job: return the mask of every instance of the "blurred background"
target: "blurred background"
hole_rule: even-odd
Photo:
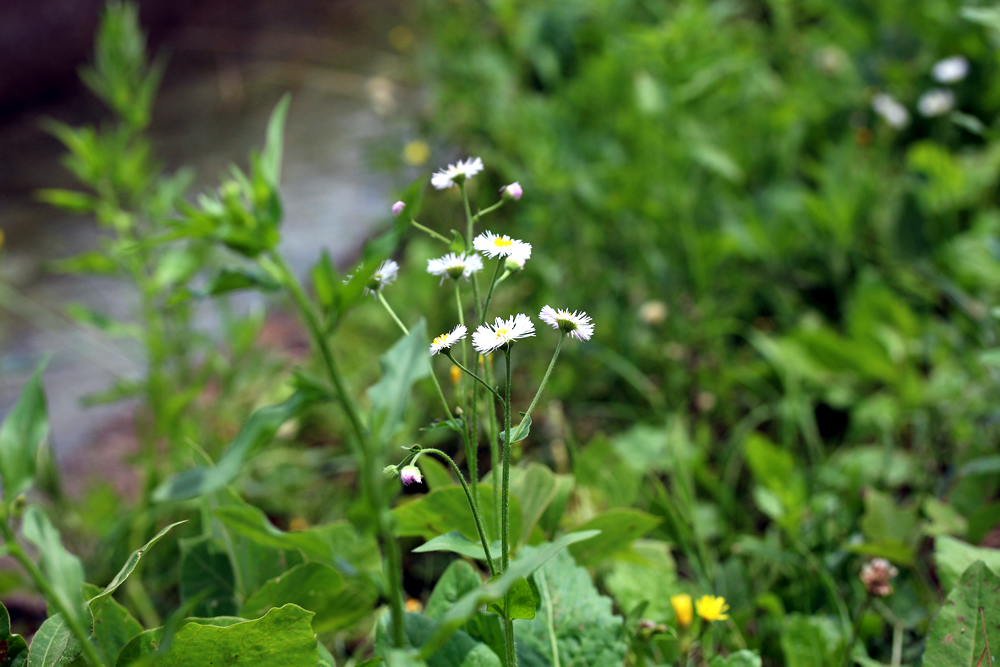
[[[800,576],[815,553],[841,581],[856,580],[849,554],[882,555],[913,567],[890,605],[894,629],[870,634],[886,654],[916,655],[941,583],[927,564],[929,536],[954,535],[973,545],[1000,546],[1000,461],[996,458],[1000,369],[1000,139],[998,135],[1000,10],[975,0],[533,0],[454,0],[140,2],[140,19],[167,66],[149,130],[156,157],[169,168],[194,167],[193,194],[261,142],[267,115],[284,91],[292,91],[283,179],[286,214],[282,248],[303,274],[326,247],[340,270],[349,270],[363,242],[388,223],[394,192],[457,159],[479,155],[487,170],[470,182],[471,197],[484,208],[500,186],[519,180],[525,197],[495,213],[489,226],[534,244],[532,259],[515,284],[497,297],[498,312],[535,312],[544,304],[588,311],[596,322],[595,340],[568,348],[531,432],[530,454],[559,472],[573,469],[581,496],[570,512],[581,521],[597,509],[637,506],[664,519],[658,535],[679,547],[677,573],[713,582],[739,613],[760,618],[754,641],[777,655],[784,611],[812,612],[827,592]],[[69,216],[34,199],[36,189],[73,186],[59,160],[64,148],[43,127],[43,118],[100,125],[110,115],[77,80],[76,69],[90,57],[100,3],[14,0],[0,8],[0,226],[5,233],[0,407],[8,406],[43,352],[55,352],[47,378],[57,455],[69,458],[122,413],[122,404],[82,409],[78,399],[105,388],[116,375],[142,372],[142,353],[66,318],[65,304],[78,301],[126,320],[136,301],[125,285],[103,278],[59,275],[50,263],[98,244],[99,233],[88,216]],[[397,251],[403,275],[389,294],[404,321],[427,315],[431,332],[451,328],[448,306],[429,288],[422,268],[438,249],[415,235]],[[364,311],[345,333],[358,368],[393,338],[381,312]],[[454,192],[427,192],[421,222],[443,233],[463,222]],[[298,333],[276,308],[258,341],[294,355]],[[324,517],[318,498],[266,500],[275,515]],[[527,396],[550,351],[526,347],[520,384]],[[434,573],[411,570],[413,591]],[[211,333],[218,315],[206,311],[201,324]]]

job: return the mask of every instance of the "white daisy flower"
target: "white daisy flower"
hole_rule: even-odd
[[[386,286],[394,282],[398,274],[399,266],[396,262],[390,259],[383,261],[372,275],[363,291],[364,295],[370,295],[374,296]]]
[[[936,117],[944,115],[950,112],[955,107],[955,96],[953,92],[947,89],[941,88],[935,88],[925,92],[919,99],[917,104],[919,112],[926,117]]]
[[[453,252],[439,258],[428,260],[427,272],[433,275],[440,276],[442,284],[445,276],[455,279],[464,276],[467,280],[472,274],[484,269],[481,257],[475,254],[457,254]]]
[[[456,181],[461,182],[468,178],[470,178],[484,169],[483,163],[479,157],[461,161],[437,172],[432,175],[431,183],[437,189],[446,189],[455,185]]]
[[[591,318],[585,312],[569,311],[565,309],[554,309],[546,304],[542,309],[539,315],[540,319],[555,328],[581,341],[589,340],[593,336],[594,326]]]
[[[524,314],[518,314],[506,320],[497,317],[493,326],[482,324],[473,334],[473,345],[480,354],[487,354],[515,340],[535,335],[534,325],[528,316]]]
[[[466,337],[467,329],[464,325],[459,324],[450,332],[437,336],[432,342],[430,346],[430,355],[433,356],[446,349],[450,348],[458,342]]]
[[[489,231],[485,231],[474,239],[473,245],[476,250],[491,258],[499,257],[523,256],[524,261],[531,255],[531,244],[512,238],[506,235],[496,235]]]
[[[889,125],[896,129],[902,129],[909,123],[909,114],[906,108],[890,95],[883,93],[878,93],[872,97],[872,107]]]
[[[962,56],[953,56],[937,62],[932,69],[932,76],[937,82],[948,84],[959,82],[967,76],[969,69],[969,61]]]

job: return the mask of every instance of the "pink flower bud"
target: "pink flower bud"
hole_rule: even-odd
[[[402,468],[400,473],[401,475],[401,480],[404,485],[409,485],[413,483],[422,483],[422,475],[419,469],[413,465],[409,465]]]
[[[506,186],[502,189],[503,194],[511,197],[515,200],[520,200],[523,194],[523,189],[517,181],[511,184]]]
[[[392,212],[394,216],[398,216],[402,212],[405,207],[405,203],[402,201],[397,201],[392,207]]]

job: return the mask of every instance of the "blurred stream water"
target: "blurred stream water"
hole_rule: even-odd
[[[246,167],[248,149],[261,146],[269,112],[285,90],[293,90],[293,100],[287,124],[282,192],[286,212],[281,250],[298,272],[304,273],[326,247],[340,267],[351,262],[364,240],[389,219],[390,179],[371,170],[366,157],[371,143],[386,135],[388,125],[371,101],[372,78],[355,72],[321,67],[262,62],[237,72],[239,102],[226,110],[227,72],[209,67],[186,72],[166,82],[160,96],[152,133],[157,153],[171,168],[188,164],[197,170],[196,190],[214,186],[230,162]],[[59,276],[45,270],[44,263],[96,247],[100,233],[91,219],[69,216],[29,201],[23,193],[0,197],[0,228],[7,231],[7,242],[0,260],[0,285],[8,285],[6,303],[0,303],[0,416],[8,412],[35,365],[47,354],[52,355],[45,377],[54,449],[61,459],[92,442],[101,425],[130,408],[124,404],[82,408],[80,398],[109,387],[116,376],[140,376],[143,352],[135,343],[109,339],[98,332],[81,328],[64,315],[66,303],[77,302],[125,321],[131,318],[138,302],[127,283],[97,277]],[[74,187],[52,156],[31,160],[32,142],[54,142],[38,130],[38,116],[0,128],[0,152],[27,153],[18,169],[24,191],[53,186]],[[213,329],[208,307],[199,325]],[[258,299],[240,297],[242,307],[261,303]],[[383,92],[388,80],[379,78]],[[57,108],[51,115],[62,118]]]

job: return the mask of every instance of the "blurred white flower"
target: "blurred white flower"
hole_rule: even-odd
[[[585,312],[569,311],[565,309],[554,309],[546,304],[542,309],[539,316],[542,321],[580,341],[589,340],[593,334],[594,326],[590,317]]]
[[[452,252],[442,257],[428,260],[427,272],[433,275],[440,276],[442,284],[445,276],[449,276],[456,280],[463,276],[467,279],[474,273],[483,269],[482,258],[476,254],[457,254]]]
[[[964,56],[953,56],[937,62],[932,69],[932,76],[937,82],[947,84],[959,82],[967,76],[969,69],[969,62]]]
[[[937,88],[926,91],[919,99],[917,105],[919,113],[926,117],[935,117],[944,115],[951,111],[955,105],[955,97],[952,91],[944,88]]]
[[[905,107],[900,104],[896,99],[885,93],[877,93],[872,99],[872,106],[875,112],[879,114],[889,125],[896,129],[902,129],[909,123],[909,114]]]
[[[364,295],[370,295],[374,296],[386,286],[394,282],[398,274],[399,266],[396,262],[390,259],[382,262],[370,278],[363,291]]]
[[[531,256],[531,244],[512,238],[506,235],[496,235],[489,231],[485,231],[474,240],[473,245],[475,249],[491,258],[499,256],[508,257],[518,257],[525,261]]]
[[[431,183],[437,189],[444,189],[454,186],[457,180],[463,181],[482,171],[484,167],[480,157],[466,159],[441,170],[432,175]]]
[[[444,350],[449,348],[464,338],[467,333],[467,328],[460,324],[455,327],[452,331],[438,336],[434,338],[430,346],[430,355],[433,356]]]
[[[506,320],[497,317],[493,326],[485,325],[480,325],[473,334],[473,345],[480,354],[488,354],[505,345],[518,339],[535,335],[534,325],[526,314],[518,314]]]

